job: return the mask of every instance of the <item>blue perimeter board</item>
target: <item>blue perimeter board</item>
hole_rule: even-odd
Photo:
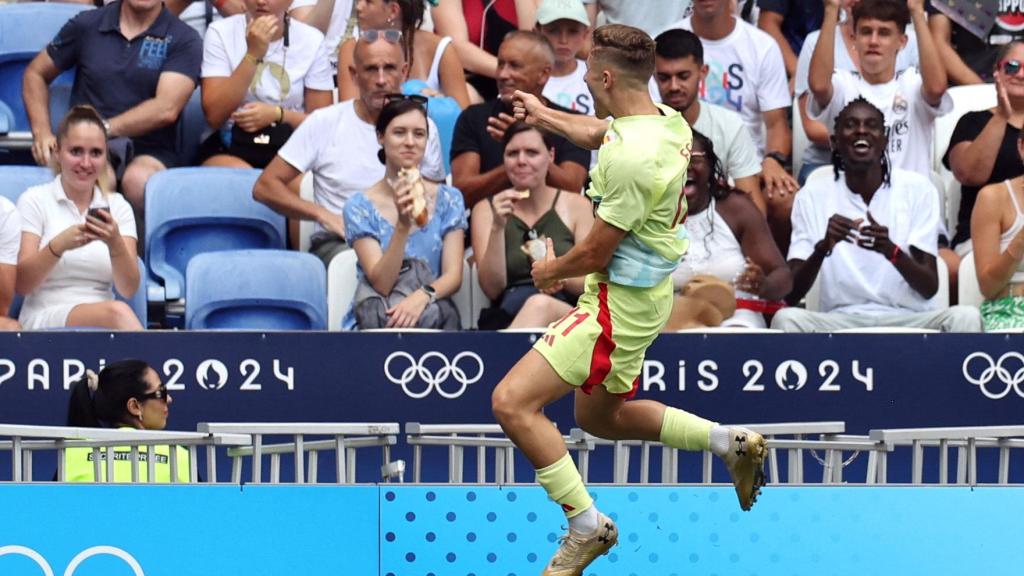
[[[0,553],[13,544],[37,551],[58,576],[63,574],[75,555],[98,544],[119,547],[137,560],[145,576],[242,575],[517,576],[538,575],[555,548],[565,519],[540,488],[533,486],[106,486],[2,485],[0,489]],[[751,513],[740,512],[732,487],[679,487],[599,486],[592,489],[598,505],[619,523],[621,543],[584,573],[588,576],[732,576],[911,575],[948,576],[1020,574],[1024,551],[1016,537],[1024,510],[1024,487],[768,487]],[[71,576],[114,576],[138,574],[119,558],[96,555],[82,563]],[[19,554],[0,555],[0,575],[36,576],[44,573],[35,562]]]

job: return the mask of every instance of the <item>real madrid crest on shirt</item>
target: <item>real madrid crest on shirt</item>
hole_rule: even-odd
[[[908,110],[908,104],[907,100],[900,91],[896,91],[893,98],[892,110],[894,117],[905,116]]]

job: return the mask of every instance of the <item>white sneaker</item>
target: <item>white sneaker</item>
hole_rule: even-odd
[[[728,469],[738,497],[741,508],[745,511],[750,510],[765,483],[765,476],[763,468],[764,460],[768,445],[762,435],[742,427],[729,427],[730,450],[722,457]]]
[[[617,543],[618,531],[614,522],[606,516],[599,513],[598,529],[589,534],[581,534],[571,531],[561,538],[561,545],[543,572],[540,576],[581,576],[585,568],[589,565],[599,556],[606,554]]]

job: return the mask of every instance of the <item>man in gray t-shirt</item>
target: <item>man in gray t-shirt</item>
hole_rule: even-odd
[[[603,11],[607,23],[623,24],[633,26],[641,29],[648,33],[652,38],[669,28],[673,23],[690,16],[692,0],[647,0],[643,1],[629,0],[583,0],[591,20],[591,26],[595,26],[598,11]]]

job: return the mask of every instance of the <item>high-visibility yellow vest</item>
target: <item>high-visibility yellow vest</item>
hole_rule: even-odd
[[[65,449],[65,482],[95,482],[94,465],[95,453],[92,448],[76,448]],[[123,483],[132,483],[132,466],[131,447],[114,447],[114,482]],[[155,482],[160,483],[171,483],[170,446],[158,444],[155,448]],[[189,482],[189,453],[187,449],[177,446],[176,451],[178,482]],[[148,470],[149,447],[138,446],[139,455],[138,474],[139,482],[144,483],[149,481]],[[99,448],[100,464],[100,478],[104,483],[107,479],[107,448]]]

